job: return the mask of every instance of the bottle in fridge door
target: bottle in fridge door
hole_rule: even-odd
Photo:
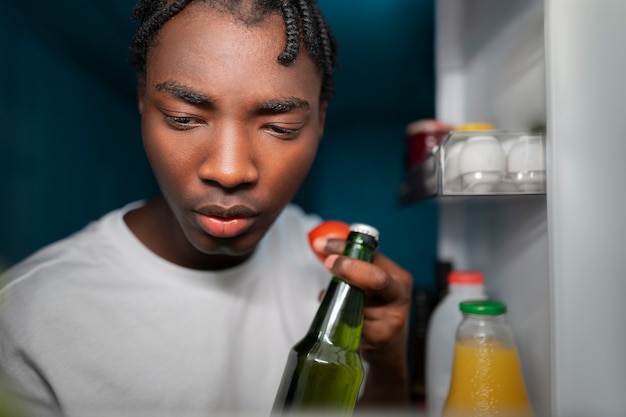
[[[463,321],[459,324],[456,334],[452,376],[449,393],[443,411],[443,417],[478,417],[485,416],[534,417],[534,412],[527,393],[515,339],[506,318],[507,304],[494,300],[474,300],[462,302],[459,307],[463,314]]]
[[[480,271],[451,271],[448,275],[448,289],[446,294],[435,308],[431,316],[426,337],[426,407],[428,417],[441,417],[444,404],[447,397],[450,384],[455,341],[455,335],[457,328],[463,317],[459,307],[462,301],[474,299],[485,299],[484,276]]]

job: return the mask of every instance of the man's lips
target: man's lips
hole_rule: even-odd
[[[251,227],[257,214],[253,209],[243,206],[224,207],[215,205],[206,206],[196,210],[196,216],[203,229],[209,234],[215,237],[222,238],[230,238],[235,237],[243,233]]]

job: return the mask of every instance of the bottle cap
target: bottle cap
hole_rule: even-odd
[[[481,315],[492,316],[505,314],[507,310],[507,307],[505,303],[495,300],[468,300],[460,303],[460,308],[461,312],[468,314]]]
[[[379,231],[375,228],[366,224],[360,223],[354,223],[350,225],[350,231],[352,232],[356,232],[368,235],[374,237],[378,242],[379,236]]]
[[[475,285],[480,285],[484,284],[484,278],[483,274],[479,271],[451,271],[448,275],[448,284]]]

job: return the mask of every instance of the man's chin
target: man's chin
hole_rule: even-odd
[[[197,245],[194,245],[196,249],[202,254],[201,258],[203,258],[201,262],[204,266],[202,269],[212,269],[216,270],[234,267],[248,260],[254,252],[256,245],[238,245],[234,246],[230,245],[221,245],[208,248]]]

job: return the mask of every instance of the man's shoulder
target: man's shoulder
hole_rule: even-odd
[[[318,215],[307,213],[297,205],[289,204],[283,211],[261,243],[260,248],[265,257],[272,260],[272,265],[279,261],[282,266],[282,270],[289,271],[293,269],[300,271],[309,271],[315,275],[326,277],[327,273],[323,265],[315,255],[309,244],[307,233],[322,221]]]
[[[66,237],[45,246],[11,267],[0,276],[0,294],[10,291],[14,291],[13,287],[28,288],[28,291],[35,291],[37,287],[50,285],[59,286],[62,282],[86,271],[94,270],[94,266],[102,268],[102,260],[106,257],[110,257],[115,248],[116,225],[124,209],[119,209],[108,213],[87,225],[82,229]]]
[[[281,227],[288,229],[304,230],[308,231],[314,227],[322,221],[322,219],[319,215],[305,212],[300,206],[292,203],[287,205],[277,220],[277,224]]]
[[[274,242],[276,244],[280,243],[281,246],[286,245],[293,251],[300,250],[308,246],[307,233],[321,222],[321,218],[314,214],[306,213],[301,207],[294,204],[288,204],[285,208],[276,221],[270,230],[265,240]]]

